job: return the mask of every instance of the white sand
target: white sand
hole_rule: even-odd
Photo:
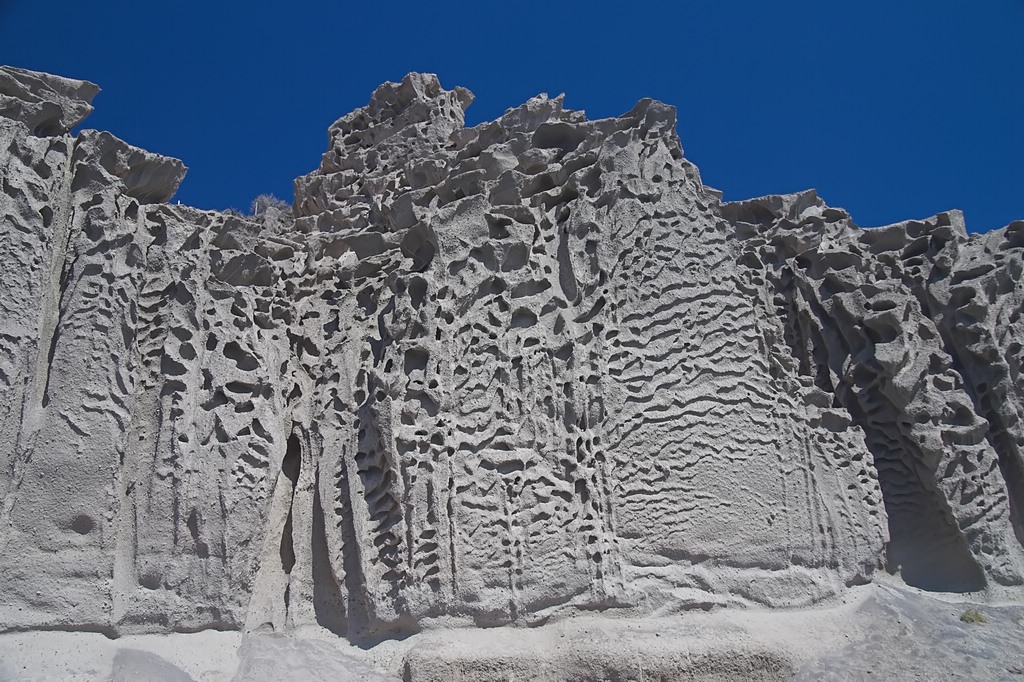
[[[958,618],[971,604],[954,595],[933,595],[898,586],[875,585],[851,589],[846,600],[827,608],[799,610],[759,610],[725,609],[660,618],[618,619],[607,613],[576,617],[532,628],[434,629],[362,651],[322,630],[283,635],[214,632],[124,637],[113,641],[98,633],[66,632],[25,632],[0,635],[0,680],[169,680],[173,681],[282,680],[456,680],[754,679],[1003,679],[1024,671],[1024,607],[1017,605],[977,605],[989,622],[973,626]]]

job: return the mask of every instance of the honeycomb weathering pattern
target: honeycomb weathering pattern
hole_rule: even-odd
[[[66,132],[91,111],[92,84],[8,68],[0,69],[0,447],[3,499],[0,531],[3,629],[95,629],[110,633],[321,625],[358,643],[402,635],[432,624],[531,624],[584,609],[646,614],[725,605],[806,606],[890,570],[913,585],[942,590],[1007,589],[1022,582],[1021,283],[1024,222],[970,237],[958,212],[865,230],[809,192],[725,204],[682,155],[673,108],[647,99],[619,118],[591,121],[544,95],[472,129],[462,123],[470,92],[443,90],[434,76],[413,74],[377,89],[368,105],[335,122],[319,169],[297,180],[292,212],[270,208],[251,218],[167,204],[184,174],[183,164],[130,146],[105,132]]]

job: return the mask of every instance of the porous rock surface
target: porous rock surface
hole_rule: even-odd
[[[1021,285],[1024,222],[969,236],[958,213],[863,230],[811,192],[725,203],[682,155],[673,108],[647,99],[619,118],[591,121],[544,95],[472,129],[462,123],[470,92],[443,90],[434,76],[413,74],[377,89],[368,105],[335,122],[319,169],[296,181],[294,207],[249,218],[169,204],[185,166],[96,131],[69,132],[92,108],[93,84],[3,67],[0,71],[0,560],[0,629],[93,629],[108,633],[325,627],[357,643],[370,643],[432,626],[535,624],[584,610],[648,616],[719,605],[812,605],[887,571],[928,590],[1010,590],[1022,582],[1020,506],[1024,501]]]

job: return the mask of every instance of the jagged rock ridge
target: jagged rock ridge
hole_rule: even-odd
[[[474,129],[462,125],[468,90],[444,91],[435,77],[415,74],[377,89],[369,105],[335,122],[319,169],[297,180],[292,216],[273,210],[255,220],[167,204],[184,174],[182,163],[131,147],[105,132],[67,133],[91,110],[92,84],[13,69],[0,71],[0,231],[0,455],[3,465],[0,571],[7,597],[0,610],[3,628],[68,628],[123,632],[322,625],[357,642],[371,642],[438,623],[470,625],[529,624],[581,610],[650,613],[736,604],[812,604],[888,569],[915,585],[948,591],[1011,587],[1021,584],[1022,396],[1020,385],[1023,223],[969,237],[957,212],[865,231],[810,192],[724,204],[682,154],[673,108],[646,99],[620,118],[591,121],[543,95]]]

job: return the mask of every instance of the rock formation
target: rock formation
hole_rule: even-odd
[[[1024,221],[986,234],[968,235],[959,212],[865,230],[809,192],[725,204],[682,155],[673,108],[647,99],[619,118],[591,121],[544,95],[472,129],[462,123],[470,92],[443,90],[434,76],[413,74],[377,89],[369,104],[334,123],[320,168],[296,181],[293,210],[248,218],[168,204],[185,172],[181,162],[139,150],[102,131],[68,132],[92,110],[93,84],[4,67],[0,72],[0,415],[2,629],[95,629],[110,633],[322,626],[360,644],[432,626],[536,624],[584,610],[643,615],[726,605],[808,606],[888,571],[919,587],[954,591],[1005,590],[1021,584],[1024,492],[1021,286]]]

